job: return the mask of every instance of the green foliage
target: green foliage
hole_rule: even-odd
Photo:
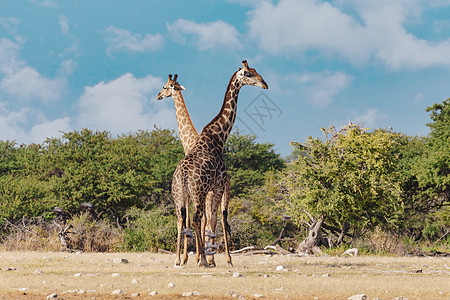
[[[349,224],[356,233],[379,225],[389,223],[401,205],[400,198],[399,175],[396,169],[397,156],[391,154],[391,150],[395,142],[396,136],[392,133],[379,130],[370,132],[355,125],[348,125],[338,132],[332,127],[322,130],[325,136],[325,140],[309,137],[304,144],[294,143],[295,148],[307,152],[306,156],[301,155],[285,173],[280,176],[276,184],[278,188],[278,202],[299,224],[308,219],[307,212],[317,217],[322,215],[326,216],[326,221],[339,228],[345,223]]]
[[[182,152],[178,141],[170,131],[156,130],[151,132],[143,131],[134,134],[124,135],[112,140],[107,132],[93,132],[86,129],[81,132],[72,132],[63,136],[64,142],[58,140],[49,142],[49,148],[58,147],[58,155],[60,159],[54,169],[61,170],[64,174],[58,182],[55,191],[63,201],[61,205],[70,208],[78,208],[81,203],[88,201],[92,203],[97,210],[102,211],[111,207],[117,210],[123,210],[134,205],[143,206],[145,198],[155,201],[162,201],[161,197],[167,194],[170,184],[170,173],[174,170]]]
[[[426,239],[431,240],[440,238],[450,230],[449,224],[450,172],[450,100],[446,99],[442,104],[435,104],[427,109],[431,114],[431,118],[434,122],[427,124],[431,130],[430,136],[426,138],[402,136],[399,140],[400,147],[396,151],[400,154],[401,160],[399,166],[402,177],[402,195],[404,203],[404,212],[402,216],[402,225],[399,229],[406,233],[414,240]]]
[[[446,99],[442,104],[435,104],[426,110],[431,113],[431,119],[435,122],[426,124],[431,130],[430,137],[427,143],[427,150],[418,160],[414,170],[419,181],[419,186],[435,186],[436,192],[439,193],[445,193],[450,187],[450,99]]]
[[[17,156],[18,149],[16,148],[16,144],[15,142],[7,141],[0,141],[0,176],[5,174],[14,173],[14,171],[20,168],[20,162],[18,159],[18,154]]]
[[[128,210],[126,217],[128,221],[124,230],[124,239],[125,241],[124,250],[141,252],[146,251],[156,251],[159,249],[163,249],[171,251],[175,251],[177,231],[176,222],[176,217],[174,213],[169,214],[165,214],[163,210],[158,208],[155,208],[149,211],[136,208],[132,208]]]
[[[172,201],[169,198],[172,174],[178,162],[183,156],[183,150],[181,144],[173,131],[158,129],[151,131],[141,131],[120,136],[114,139],[105,131],[101,132],[84,129],[83,130],[66,133],[60,138],[49,139],[41,145],[34,144],[27,146],[16,147],[14,143],[4,142],[0,143],[0,154],[3,158],[0,165],[2,171],[0,178],[0,224],[5,217],[12,221],[19,219],[23,216],[31,217],[41,215],[50,216],[53,207],[60,206],[68,213],[78,212],[81,202],[91,202],[99,216],[106,212],[117,219],[121,217],[127,208],[133,206],[152,206]]]
[[[228,138],[224,150],[224,157],[231,179],[232,197],[244,194],[248,194],[251,190],[264,184],[265,177],[265,173],[271,170],[281,170],[285,166],[284,162],[280,157],[273,149],[273,144],[256,142],[256,137],[251,135],[241,135],[238,131],[234,131]]]

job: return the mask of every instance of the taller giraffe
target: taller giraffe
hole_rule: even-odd
[[[214,199],[211,203],[219,203],[223,194],[230,193],[226,189],[226,170],[223,157],[223,148],[235,121],[238,97],[241,86],[252,85],[267,89],[267,84],[254,68],[249,68],[245,59],[241,68],[232,75],[226,91],[222,107],[218,115],[207,125],[203,129],[194,147],[179,163],[173,175],[172,188],[172,194],[176,207],[178,233],[177,238],[177,254],[175,264],[180,265],[181,236],[186,222],[189,197],[193,202],[194,211],[193,218],[193,224],[196,235],[196,241],[197,251],[200,256],[199,265],[208,267],[203,247],[204,243],[201,231],[201,220],[205,210],[205,201],[209,190],[214,192]],[[222,213],[222,220],[228,215],[225,209]],[[227,255],[227,263],[231,265],[231,256]],[[226,232],[225,223],[222,222],[224,233]]]
[[[193,147],[199,136],[199,135],[192,122],[183,97],[181,91],[185,88],[177,82],[178,75],[176,73],[173,78],[171,73],[166,83],[158,94],[157,100],[161,100],[165,98],[172,97],[175,105],[179,134],[186,156]],[[214,235],[217,221],[217,210],[219,203],[211,203],[215,200],[212,190],[207,194],[205,215],[202,219],[202,234],[203,240],[205,235],[205,226]],[[224,233],[225,249],[228,257],[229,255],[229,250],[228,243],[230,234],[229,227],[226,216],[224,220],[226,231]],[[230,198],[229,193],[223,193],[222,207],[223,211],[227,211],[228,205]],[[188,243],[187,237],[185,235],[184,242],[184,248],[182,264],[186,263],[188,259],[187,251]],[[186,213],[185,228],[190,228],[190,223],[188,209],[188,205],[186,208]],[[224,183],[226,185],[225,190],[230,190],[230,179],[228,175]],[[214,258],[212,254],[209,257],[209,264],[215,266]],[[197,250],[197,262],[199,259],[199,253]],[[210,242],[214,243],[213,237]]]

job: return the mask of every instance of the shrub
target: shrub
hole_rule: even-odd
[[[162,249],[175,252],[177,231],[175,214],[170,214],[166,213],[160,208],[155,208],[149,211],[137,208],[132,208],[127,211],[126,217],[128,221],[124,230],[124,250],[129,251],[157,251],[158,249]]]
[[[54,222],[46,221],[41,217],[28,219],[24,218],[16,224],[6,222],[7,232],[3,238],[2,249],[9,251],[14,251],[18,250],[25,251],[52,251],[79,250],[89,252],[104,252],[117,250],[123,241],[121,232],[108,221],[104,220],[94,221],[89,214],[82,214],[78,216],[75,216],[64,225],[62,226]],[[67,242],[68,242],[67,248],[63,247],[59,239],[58,235],[61,231],[61,227],[73,226],[68,232]]]
[[[70,230],[74,234],[69,235],[70,243],[70,248],[76,250],[80,250],[88,252],[106,252],[120,249],[120,246],[123,242],[122,234],[119,229],[115,227],[107,220],[94,220],[88,212],[74,217],[67,223],[74,227]]]

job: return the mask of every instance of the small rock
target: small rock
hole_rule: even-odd
[[[79,255],[83,253],[80,251],[78,251],[74,254]]]
[[[402,296],[398,296],[400,297],[396,297],[391,300],[407,300],[409,299]]]
[[[172,288],[176,286],[175,285],[174,283],[170,283],[169,282],[168,287]]]
[[[263,277],[266,278],[270,277],[270,275],[264,274]]]
[[[358,256],[359,252],[360,251],[356,248],[352,248],[347,250],[340,256],[348,255],[351,256]]]
[[[155,296],[159,293],[158,292],[154,290],[155,291],[151,291],[149,294],[149,296]]]
[[[137,297],[141,295],[138,293],[133,293],[132,292],[131,297]]]
[[[5,268],[5,271],[13,271],[18,270],[14,267],[9,267]]]
[[[368,297],[364,294],[360,294],[358,295],[354,295],[346,299],[351,300],[366,300],[367,298]]]
[[[184,297],[189,297],[193,295],[192,292],[186,292],[181,295]]]
[[[122,275],[119,273],[113,273],[112,272],[111,277],[118,277]]]
[[[57,293],[54,293],[49,295],[45,298],[48,300],[58,299],[58,297]]]
[[[326,273],[321,276],[323,277],[330,277],[330,274],[328,273]]]
[[[80,273],[78,273],[73,276],[75,277],[79,277],[83,275]]]
[[[256,298],[263,298],[266,296],[259,294],[254,294],[253,297]]]
[[[282,291],[285,289],[282,287],[278,288],[276,288],[275,291]]]
[[[196,291],[193,291],[192,294],[194,296],[205,296],[206,294]]]
[[[133,284],[137,284],[138,282],[138,280],[137,279],[133,279],[132,282]]]
[[[233,277],[243,277],[243,274],[242,274],[238,272],[234,272],[233,275]]]
[[[232,291],[229,292],[224,295],[227,297],[231,296],[233,298],[238,298],[238,300],[243,300],[247,299],[246,297],[239,293]]]
[[[20,290],[18,291],[26,291],[29,289],[27,288],[22,287],[18,289]]]
[[[282,271],[286,270],[284,266],[280,265],[276,267],[276,271]]]
[[[118,290],[114,290],[111,294],[116,295],[121,295],[126,294],[126,292],[120,289],[116,289]]]
[[[115,263],[119,263],[128,264],[129,262],[127,259],[123,258],[116,258],[112,261]]]
[[[40,270],[36,270],[35,272],[34,270],[34,274],[41,274],[44,272]]]

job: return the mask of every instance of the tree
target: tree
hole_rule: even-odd
[[[162,201],[168,201],[163,197],[168,197],[171,179],[171,175],[183,153],[180,142],[175,136],[173,131],[157,129],[150,132],[146,131],[140,131],[134,134],[122,135],[115,139],[111,139],[109,132],[95,132],[85,129],[79,132],[72,132],[64,134],[63,138],[54,140],[48,142],[49,152],[55,152],[54,173],[61,173],[60,178],[57,182],[55,193],[61,198],[61,206],[76,211],[82,202],[91,202],[95,208],[100,214],[110,209],[117,220],[124,210],[132,206],[142,207],[146,205],[154,205]]]
[[[398,157],[392,154],[391,149],[396,142],[397,135],[381,130],[369,131],[351,123],[338,131],[333,127],[326,129],[322,128],[325,140],[309,137],[305,143],[293,143],[294,147],[307,155],[300,155],[290,168],[280,175],[276,183],[278,195],[275,199],[293,218],[299,225],[305,223],[310,227],[310,236],[299,245],[299,250],[305,252],[312,252],[322,243],[328,245],[343,242],[345,236],[350,235],[354,236],[379,225],[388,224],[395,215],[401,205],[400,196],[399,174],[396,169]],[[322,237],[321,232],[334,235],[335,239]]]
[[[5,217],[12,221],[19,219],[23,216],[32,217],[42,215],[51,216],[53,207],[58,206],[68,213],[78,212],[82,203],[90,202],[98,217],[109,215],[120,221],[126,209],[133,206],[140,207],[150,207],[170,203],[170,187],[173,171],[184,153],[180,142],[173,131],[158,129],[150,131],[141,131],[112,138],[108,131],[83,130],[64,133],[61,138],[48,139],[42,144],[22,145],[18,148],[14,143],[6,142],[0,143],[0,208],[0,224]]]
[[[247,194],[253,189],[263,185],[265,180],[265,173],[271,170],[282,170],[285,166],[284,162],[280,157],[273,149],[274,145],[269,143],[257,143],[254,135],[241,135],[236,129],[228,138],[224,148],[224,154],[226,166],[231,177],[231,181],[232,197]]]
[[[401,152],[403,165],[402,172],[404,178],[403,183],[403,189],[407,205],[405,207],[407,211],[406,216],[408,216],[406,222],[410,227],[409,229],[412,237],[416,240],[422,238],[423,235],[430,237],[438,238],[449,233],[450,211],[449,207],[450,201],[450,98],[441,103],[435,104],[427,109],[433,122],[426,124],[432,130],[427,138],[419,139],[409,139]]]

